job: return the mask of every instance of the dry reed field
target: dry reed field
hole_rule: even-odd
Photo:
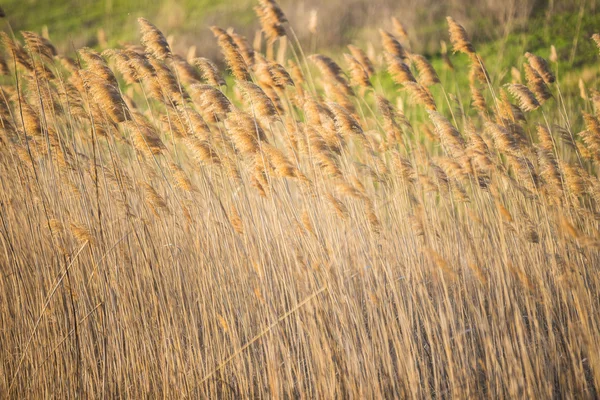
[[[60,54],[46,37],[30,31],[1,33],[0,90],[0,392],[1,398],[437,398],[597,398],[600,394],[600,179],[600,93],[582,86],[582,100],[561,90],[559,64],[527,52],[508,76],[492,72],[459,22],[448,16],[444,71],[436,71],[428,58],[411,51],[411,40],[399,21],[382,34],[374,55],[350,44],[342,57],[306,53],[297,40],[292,23],[274,0],[258,0],[255,10],[263,32],[250,40],[229,29],[211,27],[225,64],[190,53],[175,55],[164,33],[146,19],[139,18],[140,42],[100,51],[82,47],[69,57]],[[455,84],[459,76],[469,76],[467,91]],[[383,78],[393,78],[394,90],[384,89]]]

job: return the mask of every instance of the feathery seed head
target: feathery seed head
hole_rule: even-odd
[[[410,58],[416,67],[418,71],[419,75],[419,83],[424,86],[431,86],[437,83],[441,83],[437,74],[437,73],[431,64],[424,56],[417,54],[411,54]]]
[[[549,84],[555,82],[555,77],[550,68],[546,60],[532,53],[526,52],[525,56],[528,60],[529,63],[543,79],[546,84]]]
[[[463,26],[456,22],[453,18],[448,16],[447,20],[449,27],[450,40],[453,46],[454,52],[462,52],[469,55],[475,53],[475,49],[471,43],[467,33]]]
[[[385,51],[393,56],[403,60],[407,59],[408,57],[407,53],[404,48],[394,36],[390,33],[381,29],[379,31],[381,38],[383,47]]]
[[[352,45],[348,45],[348,49],[349,49],[353,57],[359,62],[370,77],[375,73],[375,70],[372,62],[364,51],[356,46]]]
[[[151,55],[160,60],[165,60],[171,57],[171,50],[166,38],[160,30],[154,25],[144,18],[140,17],[138,21],[142,35],[141,42],[146,49],[146,53]]]
[[[540,107],[540,104],[533,93],[525,85],[519,84],[507,84],[508,91],[519,101],[520,108],[527,112],[532,111]]]
[[[217,67],[210,59],[201,57],[199,58],[194,58],[191,63],[196,66],[200,70],[202,77],[208,84],[216,87],[223,86],[226,84]]]

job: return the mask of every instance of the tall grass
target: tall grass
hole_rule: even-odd
[[[445,53],[446,69],[437,72],[426,58],[409,50],[404,32],[381,32],[382,45],[373,59],[357,46],[351,46],[342,66],[329,56],[304,52],[282,10],[273,0],[261,0],[255,9],[265,37],[250,41],[230,30],[212,27],[229,72],[204,57],[174,55],[164,34],[148,20],[140,19],[141,43],[99,52],[84,47],[72,59],[59,54],[48,40],[33,32],[21,32],[23,41],[4,33],[0,101],[0,263],[0,393],[5,397],[330,398],[596,398],[600,387],[600,266],[598,225],[600,193],[600,94],[581,85],[581,99],[562,90],[556,63],[528,53],[509,78],[485,63],[460,23],[448,17],[449,40],[455,53]],[[462,74],[469,77],[469,87],[457,85]],[[394,81],[394,90],[383,90],[389,77]]]

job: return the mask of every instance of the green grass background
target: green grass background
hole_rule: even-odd
[[[167,36],[172,35],[177,43],[176,50],[185,55],[184,49],[194,44],[201,55],[218,58],[218,51],[208,27],[215,24],[225,27],[232,26],[237,30],[250,36],[259,27],[252,8],[256,1],[250,0],[177,0],[163,1],[141,0],[7,0],[1,4],[7,15],[2,29],[14,31],[17,36],[19,30],[45,31],[60,51],[68,54],[83,46],[99,47],[99,31],[109,47],[124,42],[138,42],[137,18],[143,16],[155,22]],[[514,25],[505,35],[493,35],[492,20],[479,14],[469,21],[469,32],[475,45],[495,79],[510,79],[510,67],[522,68],[525,52],[532,52],[545,58],[549,57],[551,44],[555,46],[559,56],[558,69],[562,87],[569,91],[577,91],[580,77],[588,87],[598,87],[598,49],[590,38],[593,33],[600,31],[600,13],[596,11],[594,2],[583,1],[570,7],[564,7],[558,12],[550,12],[548,7],[536,7],[528,20]],[[439,39],[448,41],[446,20],[441,19],[432,23],[416,23],[410,31],[416,50],[425,53],[439,72],[443,67],[439,51]],[[370,40],[379,49],[377,30],[378,26],[389,26],[389,21],[371,21],[364,27],[349,27],[344,32],[343,43],[354,43],[365,48]],[[317,46],[307,50],[320,51],[337,58],[345,48],[317,42]],[[459,90],[468,90],[467,74],[457,73],[455,84]],[[438,38],[431,47],[418,48],[422,37]],[[283,11],[294,10],[298,3],[281,0]],[[463,57],[453,57],[457,70],[462,70]],[[320,26],[327,25],[327,15],[320,15]],[[384,75],[381,80],[382,86],[393,85]],[[304,46],[310,47],[311,40],[304,40]],[[299,22],[292,19],[291,26]]]

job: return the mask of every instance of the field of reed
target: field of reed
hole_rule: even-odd
[[[201,48],[175,55],[165,32],[144,18],[139,18],[140,42],[107,49],[82,48],[63,56],[44,35],[29,31],[13,32],[6,19],[0,42],[0,398],[460,398],[597,398],[600,394],[600,94],[579,78],[578,91],[562,84],[561,55],[553,50],[547,60],[527,51],[508,73],[481,56],[460,21],[447,17],[448,36],[440,38],[443,65],[435,70],[430,59],[411,50],[419,38],[409,37],[398,19],[368,51],[351,43],[344,54],[310,54],[300,46],[293,26],[275,0],[259,0],[254,10],[263,30],[250,39],[224,27],[210,27],[223,61],[203,58]],[[600,45],[600,34],[588,39]]]

